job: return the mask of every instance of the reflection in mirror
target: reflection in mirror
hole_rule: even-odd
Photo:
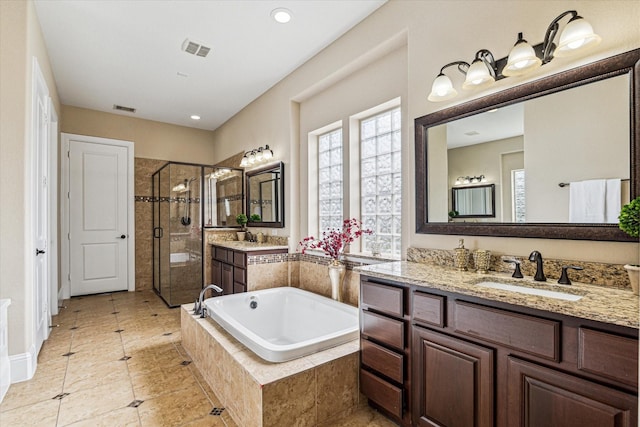
[[[429,152],[436,143],[446,145],[447,162],[440,167],[432,164],[442,164],[442,158],[430,156],[429,168],[442,167],[442,180],[446,180],[445,188],[450,188],[461,174],[470,170],[482,171],[488,182],[495,182],[497,190],[497,207],[499,214],[495,215],[494,222],[570,223],[569,214],[571,201],[575,210],[580,200],[571,199],[569,188],[560,187],[558,183],[605,179],[622,179],[621,202],[628,203],[630,194],[629,183],[629,75],[623,75],[457,120],[429,129]],[[521,219],[514,218],[515,196],[513,184],[514,176],[517,172],[524,177],[524,191],[518,199],[528,207],[520,206]],[[443,216],[453,201],[448,201],[439,214],[435,212],[439,205],[430,203],[434,215]],[[437,194],[438,180],[434,172],[429,189]],[[614,210],[620,211],[620,201]]]
[[[243,213],[244,186],[242,169],[237,169],[218,167],[204,167],[204,227],[235,227],[237,224],[235,219],[238,214]]]
[[[599,240],[630,240],[616,227],[617,215],[605,215],[604,219],[589,219],[569,214],[588,203],[594,193],[579,194],[578,188],[594,183],[607,186],[609,193],[598,191],[598,199],[615,210],[638,195],[638,106],[638,75],[636,71],[640,50],[630,52],[542,79],[416,119],[416,211],[418,232],[427,233],[535,237]],[[456,179],[470,173],[483,174],[487,183],[495,184],[495,218],[482,220],[493,224],[466,224],[448,222],[449,212],[453,208],[452,192]],[[607,194],[616,196],[611,204]]]
[[[495,184],[481,185],[465,187],[452,187],[452,209],[455,213],[453,218],[480,218],[495,217]]]
[[[281,162],[276,165],[267,166],[267,167],[247,172],[247,201],[246,212],[250,219],[249,226],[255,226],[281,228],[284,227],[284,164]]]

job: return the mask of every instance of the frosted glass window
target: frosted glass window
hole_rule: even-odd
[[[525,169],[511,170],[512,178],[512,217],[516,223],[526,223],[525,194]]]
[[[360,124],[360,170],[361,216],[364,226],[374,231],[374,235],[365,235],[363,242],[365,251],[371,251],[371,243],[375,241],[379,244],[381,253],[389,255],[400,256],[401,252],[401,183],[402,179],[401,162],[401,113],[399,107],[362,120]]]
[[[335,130],[318,136],[318,165],[319,227],[320,233],[331,228],[341,229],[343,220],[343,152],[342,129]]]

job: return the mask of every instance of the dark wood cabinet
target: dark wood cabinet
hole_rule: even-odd
[[[494,425],[494,395],[495,355],[493,349],[441,334],[419,327],[413,327],[413,365],[417,368],[414,377],[414,422],[420,426],[465,427],[490,427]]]
[[[235,251],[232,249],[213,245],[212,254],[212,283],[219,286],[223,289],[223,295],[237,293],[246,291],[246,253],[239,251]]]
[[[638,425],[638,403],[637,396],[610,387],[515,358],[508,357],[508,425],[515,427],[547,427],[551,426],[566,427],[629,427]]]
[[[237,250],[224,246],[212,245],[212,283],[223,288],[223,295],[245,292],[247,291],[248,265],[248,260],[249,256],[254,255],[284,254],[288,252],[287,248],[262,250],[258,249],[249,251],[241,250]]]
[[[461,427],[625,427],[638,425],[638,329],[624,327],[430,288],[361,275],[361,390],[372,406],[380,409],[403,426]]]
[[[373,280],[361,280],[361,313],[360,317],[361,333],[361,355],[360,390],[368,399],[370,404],[385,413],[403,426],[411,426],[410,380],[409,376],[410,368],[409,359],[410,347],[409,332],[408,292],[405,287]]]

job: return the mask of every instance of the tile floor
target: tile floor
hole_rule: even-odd
[[[193,364],[180,343],[180,309],[170,309],[151,291],[137,292],[123,292],[73,298],[65,302],[65,306],[53,320],[56,325],[38,355],[38,366],[34,379],[12,385],[0,406],[0,426],[85,426],[89,427],[152,426],[236,426]],[[349,417],[331,426],[342,427],[368,426],[375,427],[387,427],[395,425],[368,407],[363,407]]]

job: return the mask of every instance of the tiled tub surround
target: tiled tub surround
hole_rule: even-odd
[[[337,421],[354,412],[360,403],[360,395],[358,389],[359,339],[309,356],[282,363],[270,363],[261,359],[237,341],[210,319],[192,315],[192,304],[181,307],[183,345],[209,385],[238,424],[244,427],[271,426],[362,425],[358,424],[342,424]],[[394,425],[380,418],[374,425]]]
[[[559,285],[555,281],[535,282],[530,276],[522,279],[512,279],[508,273],[479,274],[472,271],[460,272],[449,266],[439,266],[403,261],[359,267],[358,271],[369,276],[400,281],[409,284],[458,293],[521,306],[612,324],[635,328],[639,328],[639,299],[630,290],[584,284],[575,282],[571,286]],[[478,282],[494,281],[581,295],[581,299],[577,301],[567,301],[476,286]]]
[[[582,271],[570,270],[570,277],[572,282],[577,282],[623,289],[631,289],[627,272],[621,264],[610,264],[558,259],[549,259],[543,258],[545,275],[550,283],[556,283],[561,274],[562,267],[567,265],[583,267]],[[407,252],[407,261],[425,264],[445,266],[453,268],[454,264],[453,258],[454,250],[448,250],[420,248],[410,247]],[[520,261],[523,275],[534,277],[536,269],[536,263],[528,261],[528,256],[518,256],[492,253],[491,260],[490,272],[507,273],[513,273],[513,264],[504,263],[503,259],[511,259]],[[468,267],[470,271],[475,271],[472,248],[470,249]]]

